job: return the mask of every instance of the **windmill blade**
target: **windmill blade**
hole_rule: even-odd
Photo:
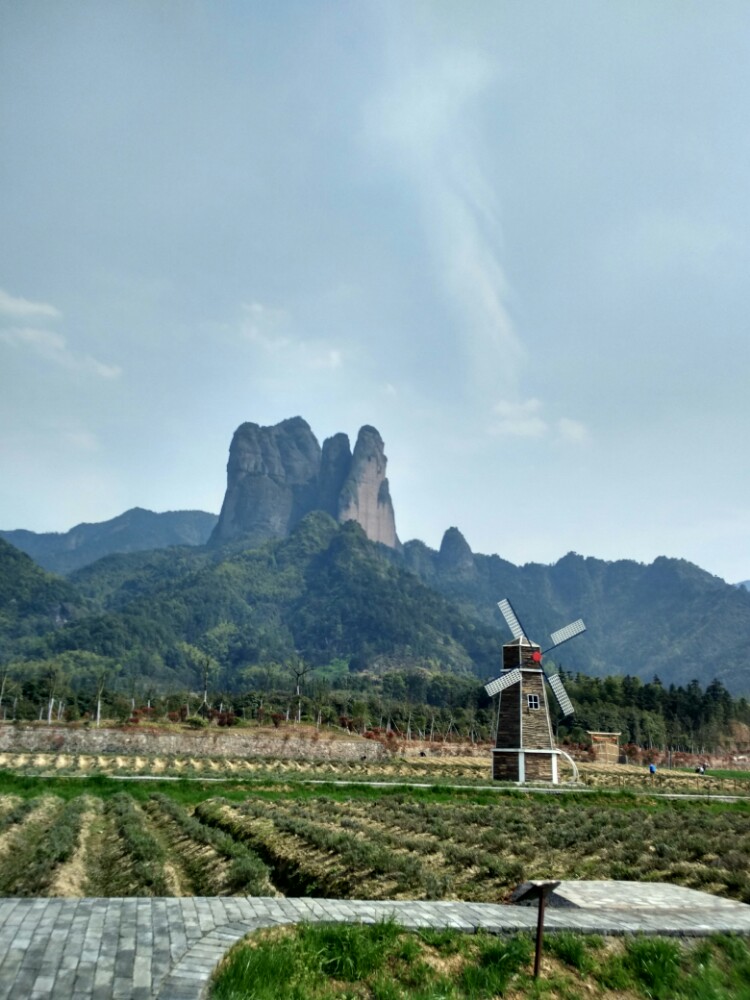
[[[520,670],[516,668],[488,683],[485,687],[487,694],[491,697],[518,682],[523,678]]]
[[[561,680],[558,674],[547,675],[548,680],[562,711],[564,716],[566,716],[574,714],[574,709]]]
[[[503,599],[497,604],[514,638],[519,639],[523,638],[528,640],[522,627],[508,599]]]
[[[543,653],[548,652],[579,634],[587,630],[582,618],[577,620],[551,634],[552,645],[543,651]]]

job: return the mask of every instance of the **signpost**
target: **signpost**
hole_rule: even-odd
[[[545,905],[547,896],[560,885],[560,881],[533,880],[522,884],[515,889],[511,896],[511,902],[528,905],[532,900],[537,899],[538,911],[534,971],[534,979],[538,978],[539,974],[543,936]]]

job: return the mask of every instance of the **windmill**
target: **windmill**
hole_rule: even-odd
[[[574,713],[573,707],[558,674],[548,674],[543,665],[543,655],[586,630],[581,618],[551,634],[551,645],[544,649],[529,640],[509,601],[505,599],[497,604],[513,636],[513,641],[503,645],[502,674],[484,687],[489,696],[499,695],[497,740],[493,755],[493,779],[520,782],[536,780],[558,783],[558,758],[561,752],[555,747],[546,696],[545,679],[551,688],[565,717]]]

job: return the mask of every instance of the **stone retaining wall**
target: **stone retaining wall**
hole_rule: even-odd
[[[90,754],[103,754],[235,758],[255,758],[260,757],[315,760],[375,760],[387,757],[387,751],[379,742],[368,740],[339,739],[326,734],[304,738],[289,732],[270,735],[262,732],[209,730],[177,732],[161,732],[114,729],[70,728],[55,726],[29,726],[5,725],[0,728],[0,751],[15,753],[21,752]]]

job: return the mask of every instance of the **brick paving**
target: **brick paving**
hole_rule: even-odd
[[[481,929],[500,934],[536,928],[536,907],[441,901],[384,901],[237,897],[187,898],[64,899],[0,899],[0,1000],[48,1000],[63,997],[72,1000],[203,1000],[211,974],[229,946],[258,928],[308,921],[360,922],[371,923],[390,916],[406,927],[455,928],[469,933]],[[551,899],[546,919],[546,930],[573,930],[610,935],[634,933],[698,936],[721,932],[750,935],[750,906],[664,883],[562,882]]]

